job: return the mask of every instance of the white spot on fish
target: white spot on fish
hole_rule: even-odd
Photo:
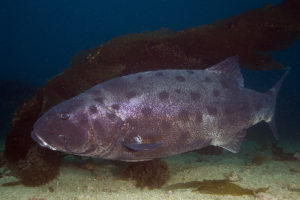
[[[139,135],[136,137],[134,137],[134,139],[138,144],[142,144],[142,139]]]

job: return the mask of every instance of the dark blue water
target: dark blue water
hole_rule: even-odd
[[[216,20],[241,13],[252,8],[258,8],[270,2],[275,3],[282,2],[278,0],[269,1],[265,0],[252,0],[238,1],[232,0],[222,1],[218,0],[204,1],[193,0],[189,1],[179,0],[151,0],[141,1],[137,0],[127,1],[123,0],[101,1],[96,0],[84,1],[60,0],[48,1],[30,0],[26,1],[18,0],[2,0],[0,11],[0,52],[1,57],[0,62],[1,70],[0,79],[7,78],[20,78],[38,85],[42,85],[49,78],[61,72],[64,68],[68,67],[71,57],[76,53],[84,49],[91,48],[117,36],[123,35],[128,33],[157,30],[163,27],[178,30],[210,23]]]

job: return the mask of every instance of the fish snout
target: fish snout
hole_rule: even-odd
[[[49,148],[49,149],[53,150],[57,150],[56,148],[50,145],[46,142],[45,141],[42,137],[38,136],[36,132],[34,131],[32,131],[31,134],[32,139],[37,142],[37,143],[43,147]]]

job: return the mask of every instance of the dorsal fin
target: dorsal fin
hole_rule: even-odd
[[[208,71],[220,74],[225,74],[230,77],[231,77],[236,80],[239,85],[239,86],[243,87],[244,85],[244,80],[242,74],[241,75],[238,59],[238,55],[227,58],[219,63],[212,66],[206,69]]]

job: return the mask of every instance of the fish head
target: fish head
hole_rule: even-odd
[[[96,151],[100,154],[111,146],[112,142],[107,140],[108,131],[112,129],[118,119],[109,119],[106,114],[110,112],[105,106],[91,102],[80,96],[78,96],[65,101],[53,107],[39,118],[35,123],[31,135],[34,140],[42,146],[50,149],[76,155],[85,155],[89,156],[91,153]],[[114,138],[110,135],[112,140]]]

